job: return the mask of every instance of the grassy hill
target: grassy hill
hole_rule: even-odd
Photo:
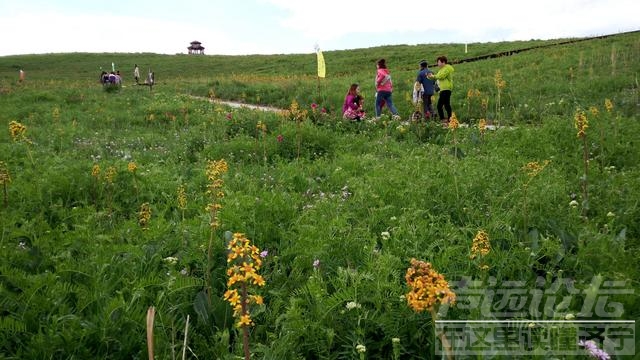
[[[325,52],[327,79],[316,79],[316,54],[229,56],[203,56],[140,54],[55,54],[0,57],[0,174],[0,359],[124,359],[161,358],[235,359],[249,352],[254,359],[434,359],[452,352],[458,357],[583,359],[588,353],[577,342],[590,338],[615,358],[632,358],[640,347],[632,321],[640,318],[640,192],[640,158],[638,108],[639,32],[597,38],[482,44],[455,44],[403,45]],[[462,126],[443,128],[439,123],[406,121],[413,110],[410,96],[419,61],[445,54],[456,68],[453,106]],[[394,100],[405,118],[396,121],[385,114],[377,121],[344,121],[339,110],[349,84],[359,81],[372,114],[375,60],[386,57],[395,82]],[[126,76],[123,88],[106,92],[98,82],[100,67],[110,69],[112,61]],[[156,72],[157,87],[133,85],[133,65]],[[278,107],[280,112],[256,111],[209,101],[210,97]],[[497,332],[476,347],[464,339]],[[18,83],[18,69],[25,69],[26,81]],[[460,327],[443,327],[443,321],[455,321]],[[490,324],[478,330],[478,321]],[[485,127],[489,123],[511,126]]]
[[[487,99],[489,106],[487,117],[491,120],[507,119],[511,122],[537,122],[545,112],[545,105],[562,99],[576,106],[585,106],[584,102],[604,94],[615,101],[623,113],[633,115],[638,113],[638,64],[640,31],[587,39],[567,39],[489,43],[455,44],[399,45],[340,51],[329,51],[324,53],[327,66],[327,79],[316,80],[316,54],[279,55],[207,56],[140,54],[55,54],[0,57],[0,79],[5,87],[17,79],[18,69],[23,68],[27,73],[29,82],[47,81],[54,86],[60,81],[85,84],[95,83],[101,68],[109,70],[114,62],[129,84],[133,81],[133,65],[138,64],[144,74],[149,69],[155,72],[160,93],[163,89],[202,96],[213,94],[219,98],[287,108],[293,99],[302,104],[317,103],[333,111],[339,111],[345,93],[352,82],[360,83],[363,95],[373,98],[373,80],[377,58],[386,58],[393,76],[395,85],[395,101],[402,113],[408,116],[413,108],[409,100],[419,61],[426,58],[435,70],[435,57],[445,54],[456,67],[455,87],[452,102],[459,117],[466,122],[483,117],[472,109],[465,109],[470,91]],[[494,82],[496,71],[500,71],[506,84],[499,106],[496,101],[497,90]],[[468,59],[513,51],[513,56],[504,56],[480,61],[457,63]],[[523,115],[520,106],[528,104],[530,112]],[[532,49],[524,52],[515,52],[520,49]]]

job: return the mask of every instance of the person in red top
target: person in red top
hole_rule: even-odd
[[[376,118],[380,117],[383,104],[387,106],[393,115],[393,119],[396,120],[400,118],[398,112],[393,103],[392,98],[393,85],[392,84],[391,76],[387,68],[385,59],[380,59],[377,63],[377,72],[375,81],[376,91],[375,114]]]
[[[365,113],[362,106],[363,102],[363,98],[360,94],[360,89],[358,84],[354,82],[350,87],[345,97],[343,105],[343,118],[348,119],[354,121],[359,121],[365,118]]]

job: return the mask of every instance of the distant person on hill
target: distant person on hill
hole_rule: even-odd
[[[354,121],[362,121],[365,117],[365,113],[363,109],[363,103],[364,99],[360,94],[360,89],[358,84],[354,82],[350,87],[345,97],[343,105],[343,118],[348,119]]]
[[[103,70],[101,73],[100,78],[100,82],[101,84],[105,84],[109,82],[109,74],[105,71]]]
[[[433,75],[433,72],[428,68],[428,64],[426,60],[421,60],[419,64],[420,70],[418,71],[415,83],[415,87],[422,87],[422,94],[421,96],[423,108],[423,114],[425,119],[429,119],[433,113],[432,101],[432,97],[435,92],[435,80],[429,77],[430,74]]]
[[[25,78],[25,73],[22,68],[21,70],[20,68],[19,73],[19,81],[20,83],[24,82]]]
[[[440,69],[435,75],[431,74],[429,78],[437,80],[440,90],[437,105],[438,115],[443,124],[448,124],[449,120],[452,115],[452,110],[450,102],[451,95],[453,88],[453,78],[454,68],[449,64],[446,56],[439,56],[437,59],[437,64]],[[444,109],[447,113],[447,117],[444,116]]]
[[[387,67],[385,58],[377,61],[377,71],[375,81],[376,90],[375,113],[376,118],[379,118],[384,104],[388,107],[392,114],[394,119],[396,120],[400,118],[398,112],[393,103],[392,96],[393,87],[390,73]]]
[[[135,64],[134,69],[134,77],[136,84],[139,84],[140,73],[139,72],[139,68],[137,64]]]

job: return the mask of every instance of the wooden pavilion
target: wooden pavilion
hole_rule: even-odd
[[[204,53],[204,49],[205,49],[201,44],[201,42],[197,41],[192,41],[187,49],[188,49],[188,54],[199,54],[203,55]]]

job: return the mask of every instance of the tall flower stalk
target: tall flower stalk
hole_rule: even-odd
[[[458,159],[458,151],[456,135],[456,131],[459,127],[459,122],[455,112],[452,112],[450,120],[448,124],[448,127],[452,135],[452,141],[454,153],[454,159]],[[457,183],[457,177],[455,173],[455,168],[454,170],[454,183],[456,191],[456,199],[459,199],[459,193]]]
[[[444,332],[438,333],[436,327],[437,311],[440,304],[454,304],[456,300],[456,296],[454,292],[450,290],[449,285],[442,274],[439,274],[433,267],[431,263],[422,261],[415,259],[411,259],[410,266],[407,270],[405,277],[406,282],[409,287],[409,291],[406,295],[408,306],[418,313],[428,311],[431,315],[432,325],[436,334],[441,341],[448,359],[453,359],[452,347]]]
[[[8,185],[11,181],[11,177],[7,166],[3,161],[0,161],[0,184],[2,184],[3,188],[3,193],[4,207],[7,208],[8,206]]]
[[[545,161],[541,163],[537,162],[529,162],[522,168],[526,173],[528,177],[526,181],[523,186],[524,196],[523,194],[524,200],[523,208],[524,218],[524,231],[528,233],[528,187],[531,182],[550,162],[549,160],[545,160]]]
[[[577,110],[574,116],[574,125],[577,130],[577,137],[582,140],[583,156],[583,175],[581,178],[581,186],[583,199],[582,210],[582,214],[583,218],[586,217],[589,206],[588,183],[589,157],[589,152],[587,140],[586,130],[588,127],[588,120],[585,112],[581,110]]]
[[[501,103],[501,94],[503,90],[506,86],[506,82],[507,81],[503,80],[501,71],[499,69],[495,71],[494,79],[494,83],[496,87],[497,91],[497,105],[496,112],[498,123],[499,124],[500,117]]]
[[[27,154],[33,166],[34,162],[29,145],[30,146],[32,142],[26,135],[27,127],[19,122],[15,121],[11,121],[9,124],[9,129],[11,137],[14,142],[24,142],[27,147]]]
[[[227,273],[228,278],[227,283],[227,290],[224,295],[224,299],[229,302],[233,309],[233,316],[237,319],[236,326],[242,330],[243,336],[243,347],[245,360],[250,360],[249,337],[249,327],[254,325],[250,310],[251,305],[263,305],[264,302],[262,296],[253,294],[253,290],[257,287],[263,287],[265,284],[265,280],[258,272],[262,265],[261,253],[259,248],[254,245],[241,233],[234,233],[227,247],[228,252],[227,259],[228,268]]]
[[[207,251],[207,268],[205,274],[207,282],[207,297],[209,305],[211,305],[212,287],[211,275],[213,254],[213,244],[216,231],[219,227],[218,211],[222,208],[221,201],[225,195],[222,189],[224,183],[222,177],[228,170],[228,166],[225,160],[223,159],[216,161],[209,161],[206,170],[207,179],[208,179],[207,193],[210,197],[210,202],[205,209],[209,212],[210,222],[210,236]]]
[[[491,250],[491,246],[488,234],[483,230],[479,230],[473,240],[472,245],[470,257],[471,260],[475,260],[478,259],[479,263],[479,270],[485,271],[489,269],[489,267],[484,261],[484,257],[489,254]]]

